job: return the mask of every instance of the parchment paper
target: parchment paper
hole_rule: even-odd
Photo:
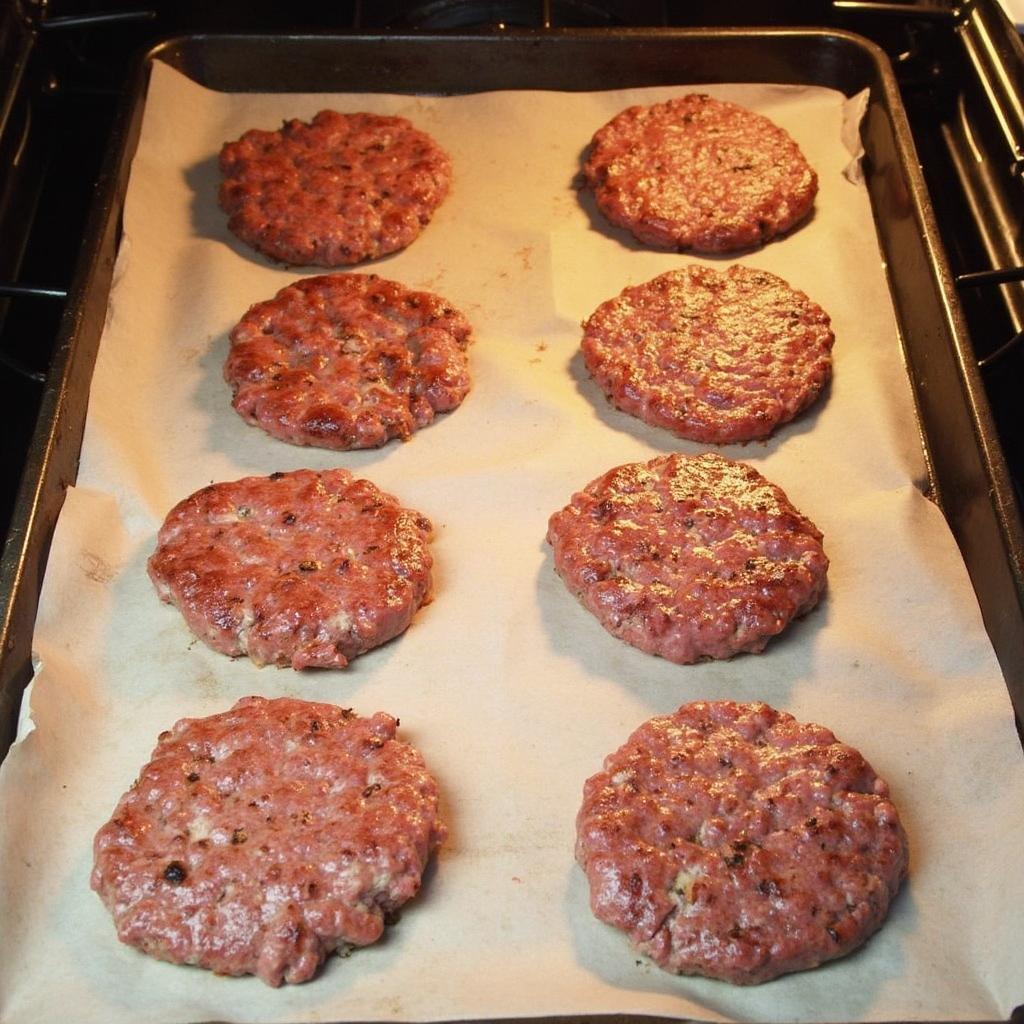
[[[94,379],[81,471],[54,538],[38,625],[31,731],[3,765],[0,1003],[6,1021],[380,1020],[638,1011],[711,1020],[871,1020],[1005,1017],[1024,996],[1019,960],[1024,936],[1024,771],[1006,693],[956,548],[940,514],[922,495],[925,467],[865,190],[841,174],[851,156],[840,143],[844,98],[823,88],[707,87],[773,117],[796,137],[822,179],[814,217],[789,237],[737,259],[782,275],[830,311],[837,336],[834,383],[819,405],[767,443],[724,449],[760,469],[823,529],[832,563],[827,599],[763,655],[682,668],[641,653],[608,636],[557,579],[544,538],[547,517],[606,468],[673,450],[702,450],[611,409],[580,365],[579,324],[601,301],[690,258],[643,250],[603,221],[572,183],[591,133],[624,106],[686,92],[665,88],[591,94],[505,93],[448,98],[212,94],[157,64],[131,179],[119,271]],[[181,717],[217,713],[245,694],[292,695],[396,714],[439,778],[451,834],[420,894],[380,944],[328,964],[314,983],[280,989],[157,962],[118,943],[109,916],[88,887],[92,837],[148,756],[159,732]],[[855,956],[753,989],[666,975],[632,952],[625,938],[591,917],[583,875],[573,862],[574,819],[584,781],[642,720],[696,698],[760,699],[833,729],[889,780],[912,843],[912,874],[883,929]],[[220,374],[229,330],[248,306],[302,275],[270,265],[233,240],[216,205],[216,155],[223,140],[327,107],[406,114],[451,152],[456,174],[453,191],[419,241],[368,269],[449,298],[475,323],[474,388],[462,407],[405,443],[352,455],[289,447],[248,426],[233,412]],[[359,471],[435,521],[436,596],[404,636],[341,671],[300,674],[223,658],[191,638],[177,611],[158,602],[144,571],[160,521],[175,501],[213,480],[335,464]]]

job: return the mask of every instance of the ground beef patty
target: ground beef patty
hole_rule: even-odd
[[[344,469],[319,472],[304,470],[209,485],[180,502],[168,515],[158,535],[158,545],[147,566],[160,597],[178,607],[192,631],[215,650],[231,656],[246,654],[257,664],[291,665],[294,669],[344,667],[350,659],[402,633],[430,594],[432,560],[427,547],[432,524],[418,512],[400,506],[395,498]]]
[[[294,265],[346,266],[403,249],[415,239],[450,190],[451,160],[432,138],[403,118],[365,113],[345,114],[324,110],[309,123],[288,120],[279,131],[252,130],[222,148],[219,164],[224,177],[219,192],[219,204],[230,217],[228,227],[237,237],[271,259]]]
[[[821,726],[801,723],[763,703],[721,702],[694,702],[643,724],[586,784],[577,823],[577,859],[588,876],[593,914],[627,933],[636,947],[667,970],[750,985],[846,955],[880,926],[908,868],[907,841],[887,787],[861,755]]]
[[[736,265],[723,272],[697,265],[669,272],[643,284],[625,289],[619,296],[602,304],[584,325],[582,349],[588,371],[618,408],[691,440],[723,444],[763,438],[815,401],[830,377],[833,336],[828,315],[808,297],[771,273]]]
[[[768,119],[736,105],[697,93],[647,107],[633,106],[620,113],[594,135],[584,171],[587,184],[593,189],[599,207],[611,222],[630,231],[645,244],[674,249],[721,253],[755,246],[792,227],[810,212],[817,190],[817,177],[791,136]]]
[[[820,531],[789,502],[784,493],[750,466],[710,454],[691,457],[674,453],[648,462],[618,466],[592,482],[549,520],[548,541],[553,545],[555,568],[570,590],[610,633],[638,648],[680,664],[728,658],[740,652],[758,652],[793,619],[814,608],[824,587],[828,565]]]
[[[95,838],[92,886],[113,915],[120,940],[160,959],[196,965],[227,975],[255,974],[271,986],[308,981],[332,950],[370,944],[380,938],[388,916],[417,893],[426,862],[446,833],[437,817],[438,789],[416,749],[394,738],[398,721],[383,712],[363,720],[348,709],[291,699],[247,697],[226,712],[206,718],[181,720],[161,736],[150,760]]]
[[[289,443],[344,450],[379,446],[394,437],[408,439],[413,431],[432,422],[437,413],[456,409],[470,389],[467,353],[472,328],[463,315],[437,296],[371,275],[347,274],[304,278],[281,290],[273,299],[253,305],[233,330],[223,375],[233,390],[233,407],[250,423]]]

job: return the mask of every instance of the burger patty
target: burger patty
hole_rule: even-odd
[[[700,94],[692,94],[647,107],[631,106],[595,133],[584,169],[586,183],[593,189],[598,206],[613,224],[625,228],[647,245],[717,254],[756,246],[791,228],[810,213],[817,190],[817,177],[792,138],[769,119],[737,105]]]
[[[584,325],[582,349],[587,369],[617,407],[647,422],[692,440],[723,444],[762,438],[798,414],[818,397],[831,376],[831,351],[834,340],[828,315],[815,303],[772,273],[735,265],[722,272],[698,265],[667,272],[602,304]]]
[[[425,864],[446,833],[437,816],[438,790],[418,751],[395,738],[397,720],[382,712],[366,719],[329,704],[247,696],[226,712],[202,719],[183,719],[161,735],[151,759],[95,838],[91,884],[113,916],[120,940],[162,960],[195,965],[228,975],[256,974],[270,986],[309,980],[332,950],[376,942],[389,916],[418,892]]]
[[[427,547],[432,525],[421,513],[400,506],[394,497],[341,468],[319,472],[304,470],[213,484],[194,493],[172,509],[159,532],[157,548],[148,563],[149,574],[161,598],[177,606],[194,633],[215,650],[231,656],[246,654],[257,664],[291,665],[294,669],[344,667],[350,659],[404,632],[418,607],[430,598],[432,560]]]
[[[784,493],[753,468],[711,453],[690,457],[677,453],[612,469],[572,496],[570,504],[550,518],[547,538],[553,547],[555,568],[567,586],[610,633],[639,649],[681,664],[760,651],[795,618],[814,608],[824,588],[828,565],[820,531],[789,502]]]
[[[671,973],[702,975],[739,984],[757,983],[848,954],[879,928],[908,868],[907,840],[887,787],[861,755],[820,725],[803,724],[763,703],[695,702],[642,724],[586,784],[577,823],[577,859],[588,877],[592,911],[601,920],[627,932],[635,947]]]
[[[363,113],[345,114],[327,110],[319,112],[311,123],[288,120],[279,131],[252,130],[221,148],[220,166],[223,176],[218,203],[229,216],[228,228],[244,242],[270,258],[290,265],[343,266],[380,257],[404,248],[415,239],[449,192],[452,165],[447,154],[427,135],[404,118]]]
[[[306,278],[284,288],[272,299],[253,305],[233,330],[223,375],[233,389],[233,407],[250,423],[289,443],[335,449],[376,447],[395,437],[407,439],[413,431],[432,422],[437,413],[456,409],[470,389],[467,352],[472,329],[464,316],[437,296],[371,275],[345,274]]]

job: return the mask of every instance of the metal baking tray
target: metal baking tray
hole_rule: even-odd
[[[444,94],[520,88],[576,91],[703,82],[768,82],[823,85],[852,95],[868,87],[871,97],[863,124],[864,168],[929,467],[928,492],[942,509],[962,552],[1019,721],[1024,717],[1024,534],[1014,508],[1012,487],[967,335],[954,283],[943,251],[893,73],[883,52],[866,39],[846,32],[816,29],[667,30],[548,29],[472,35],[199,35],[167,39],[142,57],[115,128],[88,226],[0,569],[0,755],[5,754],[15,734],[22,694],[32,675],[31,640],[48,547],[67,486],[75,481],[92,373],[110,288],[129,171],[139,133],[149,71],[154,60],[164,61],[206,87],[228,91],[360,91]]]
[[[143,56],[116,125],[90,219],[0,571],[0,755],[14,738],[23,690],[32,677],[31,637],[50,541],[67,487],[75,481],[93,370],[111,286],[129,171],[138,140],[149,72],[154,60],[164,61],[206,87],[228,91],[360,91],[444,94],[524,88],[576,91],[703,82],[769,82],[822,85],[852,95],[869,88],[870,100],[863,126],[864,168],[929,467],[928,493],[943,509],[968,567],[1018,718],[1024,718],[1024,617],[1021,581],[1024,539],[1009,496],[1012,490],[968,341],[954,283],[943,252],[892,71],[884,54],[869,41],[849,33],[823,30],[532,30],[478,35],[337,35],[291,36],[200,35],[167,40]]]

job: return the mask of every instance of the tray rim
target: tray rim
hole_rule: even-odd
[[[114,127],[86,230],[12,521],[11,531],[0,561],[0,757],[4,756],[13,738],[22,691],[32,677],[31,636],[50,541],[67,488],[75,482],[93,370],[113,278],[127,180],[138,139],[151,65],[158,60],[178,67],[187,47],[289,47],[337,45],[345,49],[379,43],[392,47],[561,47],[584,44],[611,47],[640,42],[662,47],[747,40],[827,43],[859,53],[873,76],[869,112],[884,122],[873,130],[889,133],[903,178],[912,196],[911,221],[928,259],[938,324],[950,343],[965,411],[973,410],[972,435],[989,485],[982,497],[995,518],[1018,603],[1009,628],[1016,631],[1024,619],[1020,570],[1024,543],[1014,509],[995,507],[1011,485],[1003,454],[990,444],[995,432],[981,379],[973,358],[953,278],[947,262],[894,75],[884,52],[870,40],[849,31],[809,26],[805,28],[670,29],[540,29],[491,34],[412,32],[398,35],[355,32],[332,32],[275,36],[253,33],[175,35],[155,43],[138,57]],[[957,493],[961,481],[938,460],[921,417],[932,381],[912,347],[890,258],[886,263],[901,342],[918,414],[918,427],[927,461],[931,495],[942,508],[964,555],[1019,718],[1024,717],[1024,636],[1019,651],[1001,651],[993,632],[1005,632],[1005,626],[990,621],[998,609],[987,608],[967,550],[978,507],[977,495]],[[661,1021],[669,1018],[610,1014],[601,1021]],[[882,256],[893,243],[875,212]],[[581,1017],[547,1017],[536,1020],[583,1023]],[[424,91],[395,89],[393,81],[387,88],[344,91]],[[719,81],[759,81],[764,79],[729,77]],[[684,74],[680,86],[695,80]]]

